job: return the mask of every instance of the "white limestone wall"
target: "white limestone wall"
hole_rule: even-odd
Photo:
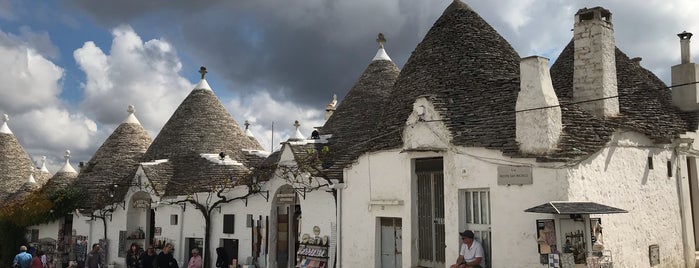
[[[463,190],[468,189],[486,189],[490,190],[492,255],[491,263],[492,267],[540,267],[536,229],[536,219],[552,219],[554,215],[523,212],[524,210],[553,200],[566,200],[565,194],[567,186],[564,170],[546,166],[541,166],[530,159],[512,159],[503,157],[500,152],[479,148],[455,148],[456,152],[445,157],[445,223],[446,242],[447,247],[446,256],[447,263],[454,263],[458,255],[458,249],[461,243],[459,233],[467,228],[464,217],[465,209]],[[533,184],[529,185],[497,185],[498,167],[510,165],[531,165]]]
[[[393,217],[402,219],[402,262],[405,267],[411,266],[413,256],[410,251],[415,247],[417,240],[417,235],[411,236],[410,233],[417,230],[411,230],[411,221],[413,213],[411,211],[411,161],[407,154],[402,154],[396,150],[386,152],[366,154],[360,157],[357,163],[345,170],[345,181],[347,188],[343,190],[341,234],[342,252],[340,267],[380,267],[380,259],[376,258],[380,251],[380,235],[377,231],[378,217]],[[426,156],[433,156],[436,154],[422,153]],[[375,204],[371,204],[374,199]]]
[[[45,238],[51,238],[57,240],[58,238],[58,232],[60,228],[61,220],[57,220],[55,221],[35,226],[31,226],[27,228],[28,230],[37,229],[39,230],[39,234],[38,238],[40,239]],[[71,230],[66,230],[65,229],[66,233],[70,231]]]
[[[653,244],[659,244],[661,255],[661,263],[659,267],[684,267],[682,238],[683,236],[678,189],[677,163],[686,163],[683,159],[678,160],[672,149],[664,148],[654,145],[643,135],[631,132],[616,134],[610,146],[570,170],[568,175],[570,187],[569,194],[571,200],[599,201],[604,204],[628,210],[628,214],[595,215],[603,219],[605,248],[612,251],[615,267],[647,267],[649,263],[648,247]],[[673,176],[667,177],[667,161],[672,161]],[[650,170],[647,161],[648,156],[653,158],[654,169]]]

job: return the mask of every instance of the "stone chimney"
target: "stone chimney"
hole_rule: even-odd
[[[699,77],[699,65],[690,62],[691,55],[690,52],[690,39],[692,34],[685,31],[677,35],[680,39],[681,55],[681,63],[671,67],[672,96],[673,104],[680,109],[684,111],[690,111],[699,110],[699,84],[692,84],[674,87],[674,85],[679,85],[696,82]]]
[[[558,100],[553,87],[548,65],[549,59],[537,56],[531,56],[522,59],[520,66],[520,89],[516,105],[516,138],[521,152],[531,154],[544,154],[557,148],[562,129],[562,118],[561,111]]]
[[[613,117],[618,115],[619,111],[615,54],[615,45],[613,27],[611,20],[611,14],[608,10],[601,7],[579,9],[575,16],[574,35],[574,64],[573,87],[573,98],[582,108],[599,117]]]

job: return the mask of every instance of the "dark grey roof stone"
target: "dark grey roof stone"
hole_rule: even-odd
[[[76,180],[79,174],[75,172],[58,172],[54,174],[42,188],[45,191],[50,193],[51,192],[68,187],[73,185]]]
[[[515,146],[515,104],[519,87],[519,56],[509,43],[476,13],[460,1],[454,1],[437,21],[414,51],[398,77],[389,101],[384,110],[380,132],[387,136],[379,140],[371,150],[378,150],[396,148],[402,145],[401,135],[415,99],[421,96],[430,96],[437,110],[441,115],[453,138],[452,143],[456,145],[495,148],[509,147]]]
[[[4,200],[9,195],[20,190],[20,189],[28,179],[31,172],[31,169],[34,165],[29,156],[13,134],[0,133],[0,201]]]
[[[628,211],[621,209],[597,203],[593,202],[584,202],[562,201],[553,201],[524,210],[527,212],[553,214],[604,214],[623,213],[627,213]]]
[[[248,179],[249,169],[243,165],[226,165],[212,162],[207,159],[197,155],[185,155],[171,158],[166,162],[155,164],[142,165],[144,171],[150,182],[158,194],[162,196],[169,197],[179,196],[203,192],[211,192],[212,186],[221,186],[224,180],[228,179],[235,183],[242,183]]]
[[[332,115],[321,129],[321,134],[332,134],[328,144],[329,152],[332,156],[333,165],[326,172],[331,179],[341,179],[342,170],[361,154],[373,137],[377,134],[381,116],[381,109],[385,104],[400,71],[392,61],[382,60],[375,60],[370,63],[353,87],[347,94]]]
[[[95,208],[100,207],[114,201],[122,200],[128,189],[128,185],[132,180],[138,167],[139,163],[151,142],[151,138],[146,131],[140,124],[130,123],[121,123],[105,141],[86,164],[79,174],[76,180],[80,186],[85,188],[86,192],[93,203],[88,205]],[[114,183],[119,186],[112,199],[107,194],[107,189],[113,188]]]
[[[223,152],[239,162],[246,162],[243,149],[263,150],[255,139],[250,139],[238,125],[211,90],[203,89],[195,89],[187,96],[164,126],[144,156],[143,161],[147,162],[162,159],[169,159],[177,156],[206,154]]]

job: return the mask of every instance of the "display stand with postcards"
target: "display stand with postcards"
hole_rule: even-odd
[[[315,225],[314,230],[315,238],[311,238],[309,234],[304,234],[303,236],[297,252],[297,263],[296,267],[305,268],[323,268],[328,267],[329,252],[328,237],[327,235],[322,237],[319,236],[320,232],[319,228]]]

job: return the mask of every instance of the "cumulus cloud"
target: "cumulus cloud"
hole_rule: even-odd
[[[0,112],[9,114],[11,120],[8,124],[24,148],[34,159],[38,159],[42,154],[50,157],[51,162],[60,157],[64,148],[75,148],[79,155],[84,158],[88,157],[87,150],[91,147],[94,137],[98,134],[95,122],[80,112],[71,112],[59,98],[61,91],[61,81],[64,70],[33,48],[16,37],[0,31],[0,65],[7,66],[6,71],[0,73],[0,78],[3,82],[0,86]],[[47,35],[46,40],[50,40]]]
[[[165,40],[159,39],[153,39],[145,42],[134,31],[130,26],[120,26],[112,30],[113,40],[108,54],[91,42],[87,42],[80,48],[74,51],[74,59],[86,75],[86,81],[83,86],[84,96],[80,106],[85,112],[95,117],[100,123],[114,126],[119,124],[127,115],[126,111],[127,105],[135,105],[137,110],[137,116],[146,129],[151,130],[151,134],[157,133],[194,85],[179,75],[182,65],[173,46]]]

